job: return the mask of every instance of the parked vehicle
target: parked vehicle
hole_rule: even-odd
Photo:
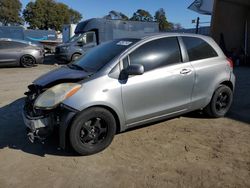
[[[0,65],[13,65],[25,67],[29,67],[34,66],[34,65],[39,63],[43,63],[44,57],[44,52],[42,47],[38,45],[26,41],[20,40],[10,39],[0,38]]]
[[[159,26],[157,22],[144,22],[134,21],[114,20],[98,18],[94,18],[79,23],[75,30],[75,35],[67,42],[58,46],[55,51],[56,58],[68,61],[68,62],[76,60],[78,58],[88,50],[93,47],[107,41],[120,38],[136,38],[144,36],[147,34],[159,32]]]
[[[118,39],[104,43],[90,50],[82,57],[75,62],[46,74],[35,80],[29,88],[23,113],[24,121],[29,130],[29,137],[32,142],[35,138],[44,139],[57,127],[60,133],[60,146],[64,149],[68,140],[76,152],[83,155],[93,154],[102,150],[108,146],[117,132],[121,132],[133,127],[180,115],[191,111],[203,109],[209,116],[217,118],[224,116],[229,109],[232,102],[235,78],[231,61],[227,59],[220,48],[211,38],[199,35],[185,34],[174,34],[166,33],[140,39]]]

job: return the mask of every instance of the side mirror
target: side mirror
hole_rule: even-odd
[[[126,73],[129,75],[142,75],[144,72],[144,66],[140,64],[131,64],[133,65],[129,65],[126,69]]]

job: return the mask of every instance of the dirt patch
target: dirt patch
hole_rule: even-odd
[[[236,68],[237,86],[233,105],[227,118],[215,119],[210,119],[198,114],[189,114],[182,117],[173,119],[150,126],[140,128],[116,135],[112,145],[102,152],[88,157],[79,157],[58,149],[56,139],[42,145],[29,143],[25,135],[25,131],[20,112],[22,108],[24,93],[28,84],[40,75],[56,67],[51,65],[39,65],[38,67],[27,69],[18,68],[0,69],[0,155],[0,187],[120,187],[250,187],[250,98],[250,68]]]

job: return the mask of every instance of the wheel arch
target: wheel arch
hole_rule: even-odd
[[[121,130],[121,126],[119,117],[115,110],[108,106],[104,105],[93,105],[95,106],[91,106],[84,110],[86,110],[92,108],[96,108],[100,107],[98,108],[103,108],[109,111],[110,112],[111,112],[115,119],[116,123],[116,133],[119,133]]]
[[[34,64],[36,64],[36,59],[33,55],[29,54],[22,54],[19,59],[19,64],[21,65],[22,58],[26,56],[32,57],[34,60]]]
[[[233,91],[234,91],[234,87],[232,82],[230,81],[224,81],[222,82],[218,85],[223,85],[227,86]]]
[[[210,102],[215,92],[221,85],[225,85],[229,87],[232,91],[234,91],[234,87],[233,83],[229,80],[223,80],[219,82],[217,82],[217,84],[213,87],[213,91],[211,91],[211,94],[207,97],[206,98],[205,102],[203,106],[204,109]]]
[[[71,56],[71,62],[73,60],[73,56],[76,55],[82,55],[82,53],[78,52],[74,52]]]
[[[76,113],[69,118],[68,118],[67,122],[64,123],[67,123],[62,126],[64,127],[60,127],[60,147],[64,149],[69,145],[69,135],[70,129],[72,122],[78,114],[86,110],[93,108],[102,108],[108,110],[114,116],[116,123],[116,133],[118,133],[122,131],[120,120],[118,115],[115,110],[108,106],[104,105],[93,105],[88,107],[83,110]]]

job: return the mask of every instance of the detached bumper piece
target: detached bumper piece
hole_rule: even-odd
[[[54,124],[53,120],[50,116],[44,117],[31,117],[26,114],[24,109],[23,114],[23,119],[25,124],[27,128],[27,135],[30,141],[33,143],[37,140],[43,141],[44,140],[53,132],[53,126],[50,126]]]

